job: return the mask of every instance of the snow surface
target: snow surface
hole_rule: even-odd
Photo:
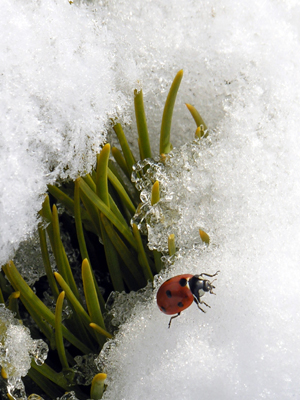
[[[299,9],[290,9],[291,14],[284,14],[283,3],[270,2],[228,3],[215,7],[215,31],[224,33],[221,41],[216,40],[207,55],[211,66],[222,65],[215,57],[223,55],[223,73],[227,92],[221,94],[220,117],[212,127],[209,139],[177,149],[164,167],[149,168],[150,180],[161,180],[162,200],[151,209],[149,202],[150,188],[142,196],[147,214],[144,219],[148,224],[150,248],[166,249],[167,234],[175,233],[180,250],[173,266],[155,281],[155,288],[136,295],[120,295],[112,312],[117,324],[124,321],[124,311],[133,308],[130,319],[120,327],[120,332],[99,357],[99,364],[108,375],[108,388],[102,399],[108,400],[163,399],[181,400],[200,399],[295,399],[300,397],[299,370],[300,364],[299,335],[300,225],[299,104],[299,43],[293,11],[299,16]],[[212,306],[204,315],[193,305],[167,328],[169,317],[160,312],[156,305],[155,294],[160,284],[167,278],[182,273],[214,273],[220,270],[215,286],[216,297],[207,293],[204,300]],[[198,228],[204,229],[212,238],[208,248],[197,240]]]
[[[166,176],[178,174],[179,179],[164,185],[170,210],[175,210],[177,243],[182,249],[170,271],[157,278],[155,289],[137,294],[123,295],[116,302],[116,323],[124,320],[122,304],[132,309],[132,315],[101,356],[99,362],[108,374],[108,388],[103,398],[107,400],[163,399],[291,399],[300,397],[299,372],[299,194],[299,118],[300,71],[299,31],[300,5],[296,0],[234,1],[187,1],[180,0],[108,1],[71,4],[53,0],[34,0],[24,3],[17,0],[4,0],[1,13],[0,63],[1,67],[0,172],[1,187],[0,210],[0,264],[11,257],[19,242],[33,232],[47,183],[89,170],[95,160],[94,154],[103,143],[110,116],[128,123],[132,120],[132,92],[135,87],[143,87],[151,141],[157,146],[163,103],[171,81],[179,69],[184,68],[184,76],[175,110],[172,141],[178,149],[166,168]],[[179,273],[213,273],[221,269],[215,285],[217,296],[207,295],[205,301],[212,306],[204,315],[193,305],[167,328],[168,318],[157,309],[154,293],[163,280]],[[195,104],[210,128],[210,135],[190,160],[191,144],[180,149],[180,144],[192,141],[195,126],[183,102]],[[200,226],[211,235],[211,244],[208,249],[195,239]],[[135,140],[135,128],[126,127],[132,144]],[[158,244],[151,230],[151,246],[165,246],[160,239]],[[186,222],[190,228],[191,242],[187,238]]]

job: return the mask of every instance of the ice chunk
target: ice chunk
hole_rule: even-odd
[[[41,252],[40,243],[38,232],[34,232],[30,240],[29,239],[20,243],[19,247],[16,253],[14,258],[14,262],[18,270],[26,282],[31,286],[43,276],[46,275]],[[53,266],[55,265],[54,257],[52,251],[50,253],[50,261]]]
[[[21,378],[27,375],[27,373],[31,366],[31,361],[33,358],[37,365],[42,365],[47,357],[48,347],[46,343],[40,339],[34,340],[31,338],[29,329],[22,325],[19,321],[15,319],[12,313],[2,305],[0,305],[0,364],[4,371],[7,377],[7,388],[9,393],[17,399],[25,399],[26,396],[23,384]]]
[[[71,391],[72,392],[68,392],[63,395],[59,400],[78,400],[75,394],[75,392]]]
[[[98,372],[95,362],[96,355],[94,354],[86,354],[88,355],[80,356],[76,356],[74,359],[76,363],[72,370],[76,371],[75,381],[80,385],[91,385],[91,383],[94,377]]]
[[[164,252],[168,252],[168,236],[174,233],[177,247],[183,249],[200,242],[199,229],[210,231],[210,203],[212,192],[212,182],[209,169],[209,159],[202,157],[205,152],[211,154],[213,150],[210,137],[184,146],[179,150],[175,149],[162,161],[145,160],[134,167],[133,180],[141,192],[140,198],[142,203],[132,221],[137,224],[142,231],[148,233],[148,248]],[[154,181],[160,182],[160,201],[151,207],[151,191]],[[139,179],[135,173],[139,171]],[[148,168],[144,169],[145,164]]]

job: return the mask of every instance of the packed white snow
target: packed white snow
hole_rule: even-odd
[[[184,68],[184,77],[177,100],[172,128],[172,142],[177,148],[165,167],[161,202],[174,218],[174,229],[179,252],[172,267],[155,280],[155,288],[139,294],[122,295],[116,302],[115,323],[124,322],[122,303],[133,313],[100,357],[99,364],[108,375],[108,388],[103,398],[107,400],[164,399],[291,399],[300,397],[298,378],[300,364],[299,343],[299,241],[300,167],[299,162],[300,90],[299,29],[300,7],[297,1],[218,1],[148,0],[131,2],[120,0],[70,4],[66,1],[44,0],[24,2],[5,0],[1,12],[0,63],[1,67],[0,172],[1,187],[0,210],[0,263],[7,261],[22,239],[31,233],[36,225],[36,213],[40,207],[47,183],[89,170],[104,139],[109,120],[112,116],[123,122],[131,122],[132,95],[134,87],[143,87],[147,117],[152,144],[157,145],[163,104],[171,81],[179,69]],[[157,309],[154,293],[163,280],[180,273],[214,273],[218,270],[215,296],[207,294],[204,300],[212,307],[204,314],[193,304],[167,328],[169,318]],[[209,139],[180,148],[180,144],[191,142],[196,127],[183,102],[194,104],[210,128]],[[165,238],[172,230],[159,222],[149,227],[151,247],[165,248]],[[209,248],[202,244],[197,235],[200,227],[212,237]],[[130,144],[135,141],[135,127],[127,125],[125,130],[130,136]]]
[[[266,135],[241,126],[243,120],[228,124],[231,133],[211,132],[210,137],[175,150],[165,167],[149,168],[145,174],[161,180],[162,198],[153,208],[148,204],[147,220],[151,248],[167,249],[166,238],[172,231],[172,220],[179,250],[173,264],[156,280],[154,290],[150,286],[145,293],[120,295],[112,312],[115,325],[123,323],[132,307],[132,317],[122,326],[115,340],[109,343],[99,358],[99,365],[109,376],[109,387],[103,399],[158,399],[161,392],[168,399],[205,399],[287,399],[298,398],[300,394],[298,375],[300,365],[299,334],[299,312],[300,302],[299,287],[300,273],[299,268],[300,252],[299,245],[300,203],[298,154],[300,146],[296,131],[290,133],[296,141],[266,129]],[[155,295],[160,284],[167,278],[184,273],[197,274],[204,273],[213,274],[220,271],[215,284],[216,297],[206,293],[204,300],[212,307],[203,315],[194,304],[177,318],[168,330],[169,316],[162,314],[157,307]],[[211,239],[210,247],[200,243],[198,228],[206,229]]]

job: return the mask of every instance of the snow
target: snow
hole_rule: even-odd
[[[131,318],[120,327],[120,332],[101,354],[98,361],[108,375],[108,387],[103,399],[157,399],[163,397],[167,399],[290,399],[300,397],[300,388],[298,380],[299,362],[299,262],[300,258],[299,241],[300,206],[299,175],[299,61],[292,56],[299,52],[299,43],[293,26],[277,12],[273,2],[266,2],[262,5],[255,4],[256,16],[247,14],[239,7],[224,7],[220,17],[228,21],[228,31],[222,41],[222,53],[228,56],[229,66],[224,68],[232,72],[226,95],[222,99],[222,116],[213,127],[208,138],[176,148],[165,166],[151,163],[143,182],[145,189],[142,196],[144,214],[137,216],[146,226],[149,236],[149,247],[167,251],[167,235],[174,233],[179,251],[173,265],[156,280],[154,290],[150,286],[145,293],[135,296],[121,295],[112,311],[116,324],[123,322],[123,310],[133,308]],[[167,328],[169,317],[161,313],[156,304],[155,295],[159,286],[165,279],[181,273],[214,273],[220,270],[215,286],[216,297],[208,294],[204,300],[212,307],[204,315],[193,305]],[[150,203],[151,184],[157,179],[161,182],[161,201],[153,207]],[[212,237],[209,248],[202,244],[197,234],[200,227]],[[228,19],[234,10],[239,18]]]
[[[299,399],[299,244],[299,118],[300,69],[299,60],[299,3],[293,0],[239,1],[200,1],[166,0],[77,2],[73,4],[51,0],[30,1],[24,4],[16,0],[5,0],[1,12],[1,62],[0,179],[2,188],[0,202],[0,263],[7,261],[22,240],[33,232],[37,222],[36,217],[48,183],[90,170],[95,160],[95,154],[104,141],[110,117],[128,124],[125,129],[131,144],[136,141],[136,129],[128,125],[133,120],[132,95],[134,87],[143,87],[145,104],[152,144],[157,153],[162,108],[170,83],[178,70],[183,68],[184,76],[177,100],[172,128],[172,143],[176,147],[161,176],[162,200],[152,211],[145,197],[150,246],[165,249],[167,236],[173,228],[150,219],[151,211],[172,214],[177,245],[180,249],[171,268],[156,279],[154,292],[151,287],[142,293],[118,296],[113,309],[116,324],[123,323],[115,339],[109,342],[98,361],[108,375],[108,388],[103,398],[107,400],[164,399]],[[204,300],[212,307],[203,315],[193,304],[167,328],[169,318],[160,312],[156,305],[155,294],[160,284],[170,276],[182,273],[217,272],[216,296],[206,294]],[[192,144],[195,125],[185,106],[185,102],[195,105],[211,130],[208,139]],[[200,242],[197,234],[200,227],[212,237],[208,248]],[[132,309],[131,315],[125,323],[122,303],[127,310]]]
[[[230,111],[228,117],[233,123],[226,121],[230,134],[224,129],[211,133],[210,138],[184,146],[174,151],[163,172],[161,164],[156,175],[150,167],[145,175],[160,179],[162,188],[162,199],[153,207],[148,205],[146,218],[152,248],[167,250],[166,238],[173,231],[169,218],[173,218],[177,245],[180,249],[173,265],[156,280],[154,293],[150,286],[146,293],[135,295],[121,295],[112,311],[115,325],[123,321],[127,310],[135,306],[130,319],[122,326],[116,338],[99,357],[99,364],[108,375],[110,385],[103,399],[157,399],[162,392],[167,399],[187,399],[200,398],[245,399],[261,399],[298,398],[300,391],[298,380],[299,362],[299,278],[299,222],[299,172],[297,154],[300,148],[296,130],[288,131],[293,145],[279,132],[254,133],[251,141],[243,119],[236,120]],[[219,274],[215,283],[216,296],[206,294],[204,300],[212,307],[203,315],[194,304],[167,328],[169,317],[161,313],[156,304],[155,295],[158,288],[165,279],[184,273],[198,274],[204,272],[212,274],[219,270]],[[210,247],[200,243],[198,228],[205,228],[211,238]]]

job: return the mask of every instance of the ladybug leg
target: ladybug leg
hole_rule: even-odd
[[[200,304],[203,304],[210,308],[211,308],[208,304],[203,301],[202,302],[200,298],[199,301],[196,296],[194,296],[194,300],[197,305],[197,306],[202,312],[206,313],[206,311],[200,307]]]
[[[176,318],[182,313],[180,312],[176,315],[171,317],[168,325],[168,328],[170,328],[172,320],[175,318]]]
[[[200,300],[200,303],[205,305],[210,308],[212,307],[206,303],[205,302]]]

